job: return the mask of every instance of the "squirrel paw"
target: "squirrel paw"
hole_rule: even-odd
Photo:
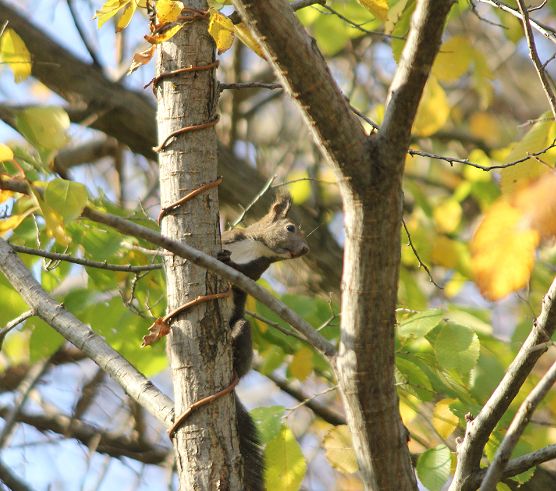
[[[227,263],[231,262],[231,251],[227,250],[222,250],[217,253],[217,259],[222,262]]]

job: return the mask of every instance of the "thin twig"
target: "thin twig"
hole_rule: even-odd
[[[58,261],[63,261],[90,267],[111,271],[135,273],[163,269],[161,264],[142,265],[138,266],[128,265],[122,265],[110,264],[105,261],[96,261],[79,258],[66,254],[57,253],[10,244],[13,250],[19,253],[21,253],[38,256]]]
[[[0,330],[0,351],[4,340],[6,335],[14,328],[29,318],[35,315],[34,309],[30,309],[17,317],[11,321],[4,327]]]
[[[517,0],[518,7],[521,14],[524,31],[528,46],[531,59],[534,65],[545,93],[550,105],[553,116],[556,120],[556,96],[552,90],[551,83],[538,55],[529,17],[529,13],[523,0]]]
[[[97,55],[95,50],[90,43],[86,34],[80,22],[78,14],[75,9],[73,4],[73,0],[67,0],[68,7],[75,26],[82,41],[89,54],[90,55],[94,65],[98,67],[102,67],[100,60]]]
[[[6,446],[15,426],[18,416],[26,402],[30,392],[33,389],[47,369],[50,364],[50,358],[49,358],[37,363],[30,368],[26,376],[18,386],[18,394],[14,403],[14,405],[9,414],[4,417],[5,422],[0,435],[0,449]]]
[[[263,187],[237,218],[234,221],[231,226],[232,229],[242,222],[246,214],[269,189],[277,176],[275,175],[268,179]]]
[[[530,25],[534,28],[545,37],[556,44],[556,36],[553,29],[535,20],[530,19]],[[507,12],[521,20],[523,18],[522,14],[518,11],[503,3],[498,0],[477,0],[479,1],[498,8],[503,11]]]
[[[513,450],[529,421],[533,413],[538,405],[547,394],[556,381],[556,361],[546,373],[520,406],[502,442],[498,448],[495,457],[490,466],[481,485],[481,491],[491,491],[495,490],[496,486],[509,459]],[[521,7],[522,0],[517,0]]]
[[[250,316],[274,328],[287,336],[291,336],[296,338],[304,342],[308,342],[306,338],[298,334],[294,331],[287,330],[277,323],[270,320],[262,316],[261,316],[254,312],[246,310],[245,313]]]
[[[429,278],[429,281],[435,285],[438,289],[443,289],[443,287],[436,283],[432,275],[430,270],[427,266],[421,259],[412,241],[411,236],[404,219],[402,219],[402,224],[407,235],[408,239],[408,244],[412,250],[418,262],[419,267],[422,267],[426,272]]]

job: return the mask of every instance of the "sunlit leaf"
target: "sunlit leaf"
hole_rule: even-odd
[[[250,414],[255,422],[260,436],[263,443],[268,443],[279,435],[283,425],[282,420],[286,409],[282,406],[268,406],[266,407],[261,407],[253,409]]]
[[[444,399],[439,401],[435,404],[431,422],[438,434],[445,439],[449,437],[458,426],[459,418],[452,413],[449,407],[454,401],[453,399]]]
[[[219,54],[220,54],[228,50],[232,45],[234,38],[234,34],[235,30],[232,22],[229,18],[215,10],[211,10],[208,30],[209,33],[214,40]]]
[[[545,119],[548,117],[545,113],[525,135],[521,140],[517,142],[512,146],[511,150],[502,163],[510,163],[528,156],[530,154],[540,152],[548,147],[552,142],[554,138],[555,122],[550,119]],[[505,168],[501,170],[501,179],[500,183],[503,194],[509,194],[513,192],[518,188],[526,185],[531,181],[548,171],[545,163],[540,162],[534,158],[530,158],[519,164]],[[539,156],[546,163],[546,156]]]
[[[528,218],[531,228],[535,229],[542,237],[556,236],[556,172],[547,172],[538,179],[526,187],[519,189],[511,199],[511,203]]]
[[[98,19],[98,28],[100,29],[107,21],[118,13],[118,11],[129,5],[133,0],[107,0],[100,9],[96,11],[94,18]]]
[[[13,152],[10,147],[4,144],[0,144],[0,162],[5,161],[12,160],[14,157]]]
[[[49,182],[45,190],[44,198],[49,207],[56,211],[63,219],[66,225],[80,216],[88,200],[88,194],[86,188],[83,184],[63,179],[56,179]]]
[[[288,191],[290,194],[294,203],[297,204],[302,204],[306,202],[311,196],[312,191],[311,186],[308,175],[306,171],[294,171],[289,174],[287,180],[287,181],[292,183],[288,185]]]
[[[496,204],[492,206],[480,224],[472,239],[470,246],[473,276],[483,295],[490,300],[499,300],[510,293],[526,286],[534,263],[534,253],[540,239],[539,233],[535,230],[530,229],[524,214],[505,200],[501,198]]]
[[[446,370],[454,370],[461,374],[468,374],[475,366],[479,357],[480,347],[480,343],[477,334],[472,330],[467,327],[450,323],[446,323],[440,330],[434,342],[434,349],[437,360],[440,366]]]
[[[28,78],[31,73],[32,64],[31,63],[31,56],[24,42],[14,30],[10,28],[6,28],[0,39],[0,63],[8,64],[13,74],[15,82],[18,83]]]
[[[167,41],[179,32],[182,28],[184,24],[177,24],[175,25],[171,25],[167,28],[162,29],[158,31],[156,35],[145,35],[144,37],[149,43],[154,44],[159,44]]]
[[[238,38],[244,44],[253,51],[261,58],[266,59],[262,48],[252,34],[248,27],[245,23],[241,22],[242,23],[234,24],[234,28],[235,34]]]
[[[425,87],[420,105],[418,109],[413,128],[415,134],[423,137],[432,135],[443,127],[447,120],[450,112],[450,106],[444,90],[433,76],[428,81]]]
[[[396,384],[399,388],[415,396],[422,401],[431,401],[434,393],[431,383],[428,377],[417,364],[410,360],[399,356],[396,359],[395,374]]]
[[[460,224],[462,213],[461,205],[455,199],[449,199],[434,208],[433,215],[438,231],[446,233],[451,233],[455,231]]]
[[[266,465],[265,470],[265,481],[267,489],[286,491],[298,491],[305,474],[307,468],[307,464],[300,447],[293,434],[289,428],[283,427],[278,435],[272,440],[267,445],[264,452]]]
[[[340,425],[331,429],[326,435],[323,440],[323,446],[325,450],[327,459],[332,466],[337,470],[343,473],[353,473],[358,471],[358,465],[353,447],[350,429],[347,425]]]
[[[424,336],[440,323],[444,315],[442,311],[438,309],[434,309],[432,310],[428,310],[414,315],[401,323],[398,327],[397,331],[399,336],[416,339]]]
[[[158,22],[162,24],[167,23],[175,22],[178,18],[180,14],[184,7],[183,3],[181,1],[169,0],[158,0],[156,4],[156,11]]]
[[[126,5],[123,11],[116,24],[116,32],[120,32],[128,26],[136,10],[137,6],[134,0]]]
[[[15,229],[21,224],[23,220],[33,212],[36,208],[34,207],[23,213],[12,215],[9,217],[4,219],[0,219],[0,236],[3,236],[7,232]]]
[[[360,4],[368,10],[375,16],[382,20],[386,20],[388,12],[388,4],[387,0],[357,0],[359,4]]]
[[[454,36],[443,43],[436,58],[432,68],[432,73],[438,80],[449,83],[454,82],[467,72],[473,59],[474,49],[470,43],[469,37],[463,36]]]
[[[311,349],[305,346],[304,346],[295,353],[291,362],[289,365],[289,371],[293,377],[297,378],[298,380],[303,381],[312,373],[313,369],[313,353]]]
[[[57,150],[65,146],[68,141],[67,130],[70,124],[70,120],[68,114],[61,107],[53,106],[43,106],[41,107],[31,107],[18,112],[16,118],[16,126],[18,131],[33,145],[49,151]]]
[[[419,456],[416,468],[417,474],[422,484],[430,491],[440,491],[446,482],[450,474],[451,460],[450,449],[445,445],[440,445],[435,448],[427,450]]]

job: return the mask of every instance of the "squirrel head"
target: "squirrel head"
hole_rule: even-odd
[[[278,196],[266,215],[262,219],[248,227],[245,231],[250,237],[261,242],[276,255],[272,257],[273,262],[285,259],[297,258],[309,252],[309,248],[304,235],[299,226],[287,217],[289,211],[291,206],[291,198],[288,194],[283,194]]]

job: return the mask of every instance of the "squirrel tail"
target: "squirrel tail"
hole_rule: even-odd
[[[244,479],[246,491],[264,491],[264,462],[262,448],[255,424],[251,417],[236,395],[235,397],[237,422],[240,442],[240,451],[243,459],[244,469]]]

